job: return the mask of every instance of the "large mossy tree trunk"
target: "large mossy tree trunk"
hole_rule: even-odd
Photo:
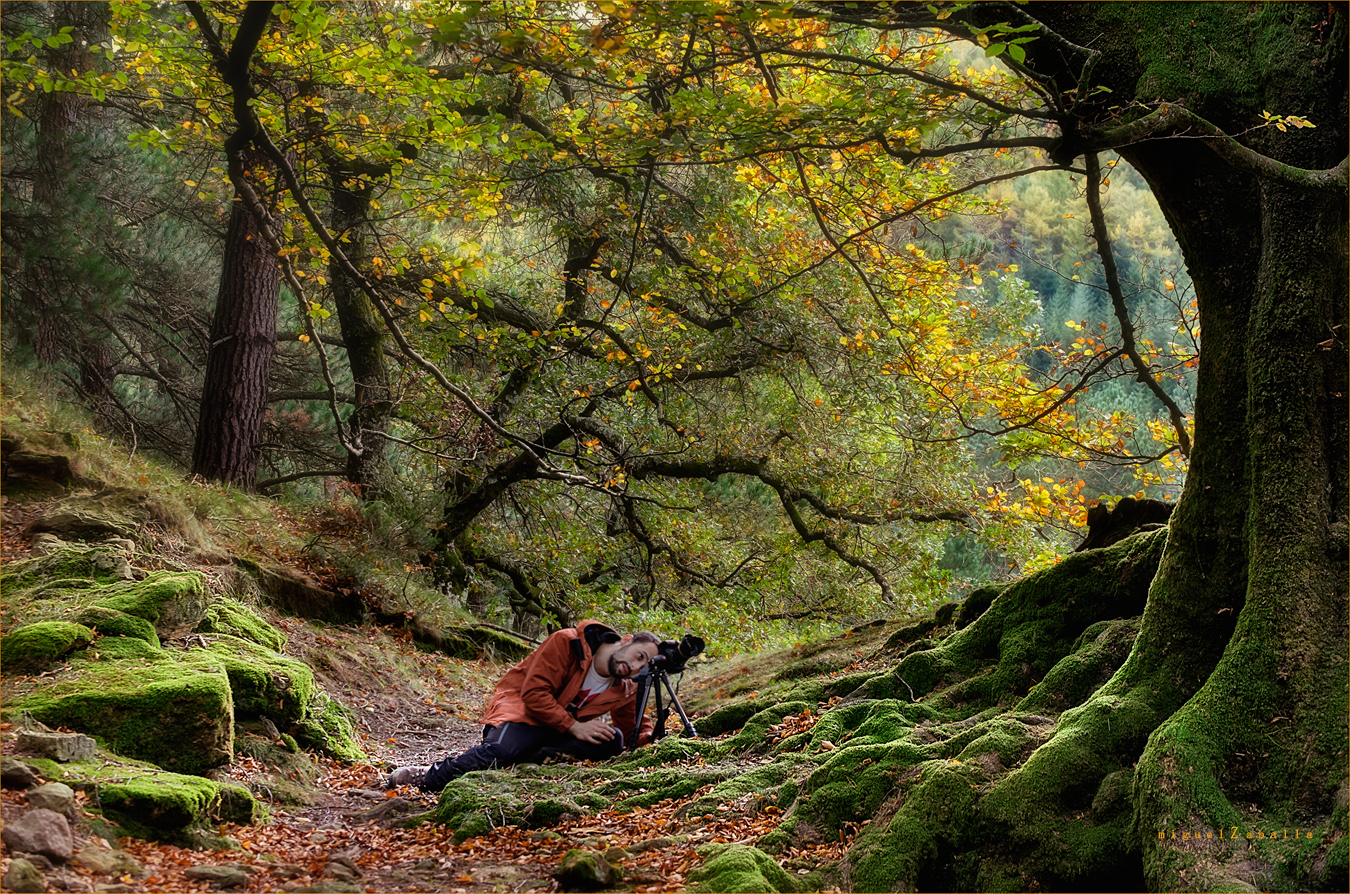
[[[985,799],[985,818],[1003,822],[1012,838],[1032,839],[1048,831],[1043,825],[1085,806],[1074,799],[1113,773],[1133,767],[1133,841],[1091,845],[1083,853],[1139,848],[1146,881],[1154,889],[1205,889],[1266,882],[1311,883],[1248,860],[1247,842],[1209,836],[1218,830],[1335,827],[1344,834],[1347,772],[1347,281],[1347,215],[1345,185],[1315,188],[1259,176],[1233,166],[1199,140],[1182,134],[1120,150],[1149,182],[1182,247],[1195,288],[1203,334],[1195,406],[1195,438],[1188,476],[1133,652],[1112,680],[1085,704],[1063,715],[1056,736]],[[1050,4],[1031,11],[1072,42],[1102,51],[1097,78],[1112,90],[1113,102],[1174,100],[1233,134],[1252,128],[1262,112],[1309,117],[1318,129],[1282,133],[1272,128],[1242,138],[1255,151],[1300,168],[1325,171],[1344,160],[1347,145],[1346,14],[1331,7],[1300,4]],[[1172,835],[1199,832],[1204,843],[1180,848]]]

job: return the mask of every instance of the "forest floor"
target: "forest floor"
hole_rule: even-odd
[[[685,872],[702,862],[695,849],[709,843],[751,843],[780,820],[773,807],[727,804],[714,817],[680,818],[680,809],[707,793],[708,786],[685,797],[642,807],[564,818],[544,831],[508,825],[455,844],[453,830],[433,823],[408,823],[435,806],[436,797],[409,787],[385,790],[389,769],[406,764],[424,764],[475,743],[482,730],[475,721],[505,664],[457,659],[417,646],[405,632],[392,627],[335,626],[272,614],[267,618],[289,637],[287,653],[311,665],[321,686],[355,712],[368,761],[350,764],[309,754],[293,766],[273,766],[246,756],[212,774],[247,785],[267,808],[267,818],[256,826],[223,826],[230,847],[203,851],[125,837],[111,846],[134,857],[139,870],[109,869],[107,861],[77,859],[46,872],[47,889],[88,892],[285,891],[560,891],[554,874],[568,849],[583,847],[604,852],[623,875],[615,891],[677,891],[686,889]],[[27,519],[44,505],[6,502],[0,534],[0,561],[9,562],[29,554],[22,530]],[[81,826],[75,832],[75,853],[109,851],[110,844]],[[28,809],[26,794],[6,788],[0,796],[8,822]],[[812,863],[840,858],[845,842],[811,846]],[[15,736],[7,723],[0,726],[0,751],[11,753]],[[722,685],[703,671],[703,686]],[[0,873],[9,869],[6,853]]]

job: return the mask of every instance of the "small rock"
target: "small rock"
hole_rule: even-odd
[[[268,868],[272,874],[280,878],[295,878],[307,874],[308,870],[304,867],[295,864],[287,863],[279,863]]]
[[[582,891],[596,891],[610,886],[618,879],[614,868],[603,855],[595,851],[577,848],[568,851],[564,854],[560,867],[554,874],[563,890]]]
[[[0,885],[7,891],[28,894],[35,892],[46,892],[47,888],[43,875],[31,862],[22,858],[16,858],[11,861],[9,869],[0,880]]]
[[[111,852],[94,846],[85,846],[75,856],[75,861],[91,871],[100,874],[112,874],[116,868],[116,862]]]
[[[332,864],[343,866],[359,877],[363,875],[363,871],[355,861],[353,852],[348,851],[340,851],[330,854],[328,858]]]
[[[24,859],[31,863],[42,872],[46,872],[55,868],[55,864],[45,855],[34,853],[27,853],[13,852],[11,856]]]
[[[71,820],[75,819],[77,809],[74,790],[64,783],[58,782],[52,782],[40,786],[27,793],[28,802],[32,807],[46,809],[62,814]]]
[[[358,877],[358,873],[346,866],[340,863],[330,863],[325,869],[322,874],[324,878],[329,878],[336,879],[340,881],[353,881]]]
[[[616,845],[611,847],[603,853],[607,862],[614,865],[627,861],[630,857],[630,853],[622,847]]]
[[[282,891],[298,894],[363,894],[364,888],[350,882],[337,880],[329,880],[306,886],[283,886]]]
[[[19,735],[16,746],[20,750],[29,752],[61,762],[78,761],[94,757],[96,746],[94,738],[80,734],[39,731],[25,731]]]
[[[130,884],[120,883],[108,883],[95,885],[94,890],[95,894],[132,894],[137,891],[136,887]]]
[[[328,837],[327,833],[321,831],[317,831],[310,834],[307,838],[308,842],[313,843],[322,843],[326,841]]]
[[[440,865],[439,861],[434,858],[425,858],[414,865],[413,869],[420,871],[429,871],[436,870]]]
[[[200,865],[186,868],[183,874],[188,878],[207,881],[217,888],[230,888],[237,887],[247,884],[249,880],[249,874],[237,866]]]
[[[8,823],[0,833],[0,840],[14,852],[25,852],[44,855],[61,863],[71,859],[73,851],[72,833],[67,819],[59,813],[45,809],[32,809],[15,821]]]
[[[668,848],[678,843],[677,839],[669,837],[658,837],[649,839],[631,845],[626,849],[632,854],[639,854],[651,850],[659,848]]]
[[[19,789],[26,789],[41,783],[41,778],[37,770],[25,762],[7,755],[0,758],[0,783],[4,788]]]
[[[110,850],[90,844],[81,849],[75,856],[75,861],[93,872],[108,875],[141,877],[145,871],[139,862],[131,855],[121,850]]]
[[[63,873],[51,877],[48,882],[50,891],[65,891],[71,894],[92,894],[95,886],[89,881],[72,873]]]

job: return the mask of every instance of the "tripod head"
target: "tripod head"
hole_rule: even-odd
[[[705,647],[704,639],[691,633],[685,635],[678,643],[674,641],[663,641],[657,645],[657,653],[649,663],[649,667],[667,673],[680,673],[684,671],[688,660],[702,653]]]

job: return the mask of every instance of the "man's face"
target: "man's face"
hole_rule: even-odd
[[[608,663],[609,677],[614,678],[626,678],[634,676],[645,668],[656,653],[656,645],[644,642],[639,643],[631,642],[616,650],[610,657]]]

